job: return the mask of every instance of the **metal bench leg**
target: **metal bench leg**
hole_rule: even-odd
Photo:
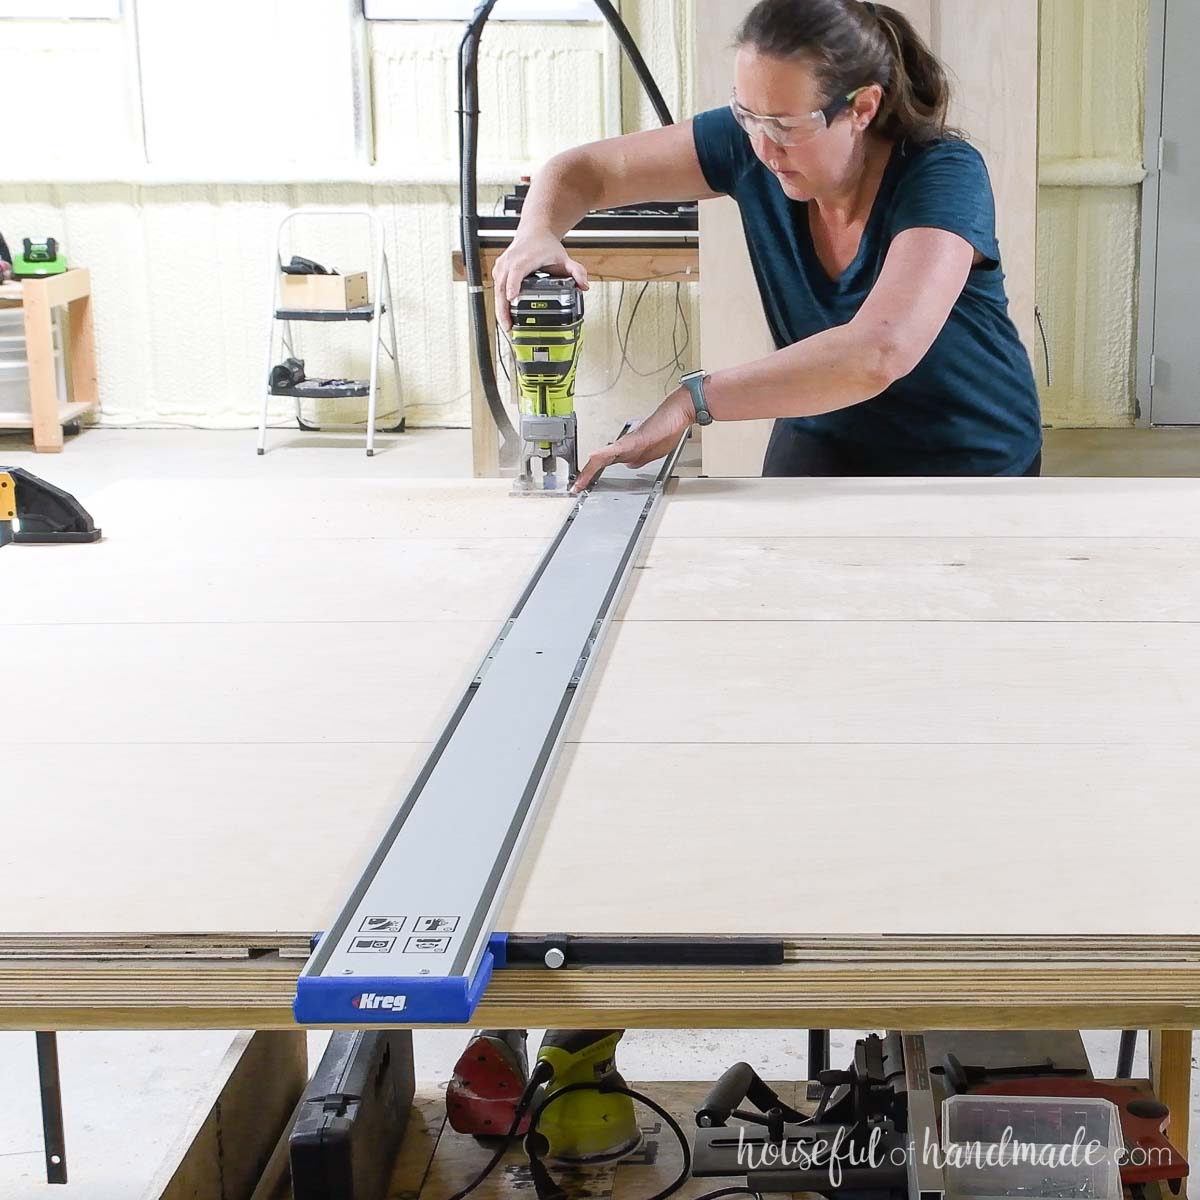
[[[64,1184],[68,1183],[65,1147],[65,1138],[56,1032],[36,1032],[36,1039],[39,1081],[43,1126],[47,1183],[52,1184]]]
[[[1133,1076],[1138,1030],[1125,1030],[1121,1033],[1115,1078],[1120,1079],[1131,1079]]]
[[[808,1061],[807,1078],[811,1081],[816,1081],[821,1073],[830,1068],[830,1032],[826,1030],[808,1030]]]

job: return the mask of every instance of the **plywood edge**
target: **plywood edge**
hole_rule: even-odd
[[[780,967],[548,970],[512,969],[496,972],[473,1023],[504,1027],[567,1027],[698,1028],[718,1027],[869,1028],[881,1025],[932,1028],[1200,1028],[1200,964],[1167,959],[1121,962],[1095,952],[1082,961],[1049,963],[928,961],[882,962],[866,956],[855,962],[790,962]],[[26,963],[18,974],[11,964],[0,963],[0,1030],[59,1029],[246,1028],[296,1030],[291,1010],[297,973],[295,965],[241,963],[155,970],[151,964],[98,964],[65,971],[60,963]]]

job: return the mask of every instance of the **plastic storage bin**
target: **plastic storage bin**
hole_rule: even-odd
[[[946,1197],[980,1200],[1017,1197],[1027,1200],[1121,1200],[1120,1162],[1123,1140],[1118,1109],[1106,1099],[964,1095],[948,1098],[943,1105],[942,1146],[946,1156]]]
[[[20,307],[0,308],[0,422],[5,418],[29,419],[31,415],[28,363],[25,344],[23,311]],[[56,309],[53,314],[54,359],[59,403],[66,403],[67,395],[62,336],[59,313]]]

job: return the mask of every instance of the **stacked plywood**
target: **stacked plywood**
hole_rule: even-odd
[[[486,1019],[521,1023],[1090,1025],[1195,1025],[1200,1013],[1200,890],[1193,885],[1195,780],[1200,774],[1199,481],[1003,480],[683,481],[673,489],[605,647],[500,925],[511,932],[771,934],[789,947],[783,968],[503,972],[487,992]],[[283,499],[232,482],[216,495],[216,520],[182,484],[114,488],[100,513],[113,541],[67,552],[7,550],[5,656],[26,695],[7,723],[1,817],[26,835],[0,852],[0,1023],[282,1025],[307,937],[326,925],[393,811],[395,797],[563,513],[560,505],[507,500],[501,486],[329,483]],[[184,509],[191,539],[179,547],[153,537],[169,506]],[[262,514],[226,537],[221,513]]]
[[[21,830],[0,848],[0,952],[244,955],[258,949],[303,955],[386,826],[396,790],[422,758],[456,696],[519,595],[570,502],[509,500],[506,483],[419,485],[326,481],[162,482],[114,485],[88,501],[107,537],[99,546],[9,548],[4,555],[4,626],[0,630],[0,660],[23,693],[0,724],[5,762],[0,808],[10,830]]]

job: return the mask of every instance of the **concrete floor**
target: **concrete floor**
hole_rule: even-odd
[[[1044,473],[1048,475],[1074,477],[1200,477],[1200,428],[1174,428],[1170,429],[1119,429],[1049,430],[1045,434]]]
[[[161,477],[292,478],[318,474],[339,478],[446,478],[471,474],[470,431],[458,429],[424,429],[378,438],[375,458],[367,459],[359,434],[311,434],[289,429],[271,431],[268,453],[260,458],[255,453],[254,431],[130,430],[97,427],[68,440],[62,455],[35,455],[28,434],[0,432],[0,463],[43,473],[63,486],[95,487],[127,477]],[[1162,430],[1127,429],[1049,430],[1045,434],[1044,474],[1057,476],[1200,477],[1200,428]],[[695,448],[685,449],[685,474],[696,470]]]
[[[41,1200],[52,1195],[100,1200],[130,1200],[141,1195],[167,1150],[184,1128],[233,1035],[201,1032],[63,1034],[60,1047],[71,1184],[54,1188],[44,1183],[33,1036],[19,1033],[0,1033],[0,1199]],[[132,431],[89,428],[56,456],[34,455],[27,437],[0,435],[0,465],[23,466],[86,499],[105,485],[127,478],[455,477],[470,473],[470,434],[460,430],[421,430],[381,440],[376,458],[366,459],[360,437],[274,432],[266,457],[255,456],[253,432]],[[622,1045],[621,1067],[629,1080],[713,1079],[739,1058],[753,1063],[768,1079],[804,1076],[805,1037],[800,1031],[630,1031]],[[1172,431],[1053,431],[1046,436],[1046,473],[1060,475],[1200,475],[1200,430]],[[429,1031],[415,1038],[418,1077],[425,1081],[445,1081],[464,1041],[461,1032]],[[1095,1071],[1106,1076],[1114,1069],[1117,1033],[1101,1032],[1084,1035]],[[846,1063],[857,1031],[836,1031],[833,1040],[835,1066]],[[310,1059],[314,1066],[326,1038],[310,1036]],[[1137,1065],[1145,1072],[1146,1043],[1143,1037]],[[1200,1110],[1193,1108],[1193,1128],[1200,1135]],[[1200,1136],[1193,1138],[1192,1156],[1200,1145]],[[103,511],[92,514],[103,525]]]

